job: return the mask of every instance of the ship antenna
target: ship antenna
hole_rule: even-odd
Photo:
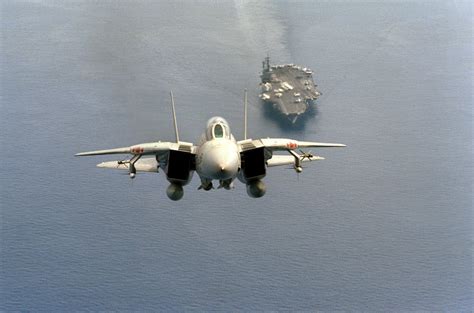
[[[248,108],[247,99],[247,89],[245,89],[244,92],[244,140],[248,139],[247,138],[247,106]]]
[[[174,100],[172,91],[170,91],[171,102],[172,106],[173,119],[174,125],[175,130],[176,142],[179,143],[179,135],[178,131],[176,115],[175,108]]]

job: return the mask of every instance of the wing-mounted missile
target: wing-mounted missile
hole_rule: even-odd
[[[306,161],[320,160],[324,160],[324,158],[322,157],[313,155],[311,152],[304,152],[304,151],[300,149],[300,154],[292,150],[288,150],[289,153],[293,156],[294,160],[294,164],[293,168],[297,173],[301,173],[303,170],[302,163]]]
[[[273,154],[272,158],[266,161],[267,166],[270,167],[285,165],[294,165],[296,159],[294,155],[283,155]],[[322,157],[313,155],[312,157],[303,154],[299,155],[296,152],[292,151],[296,154],[297,154],[300,161],[300,163],[308,162],[316,160],[324,160],[324,158]]]
[[[299,150],[301,154],[300,155],[300,160],[303,161],[306,159],[310,161],[312,161],[315,156],[311,153],[311,149],[309,152],[304,152],[304,151],[300,149],[301,150]]]
[[[121,164],[128,163],[129,175],[130,178],[133,179],[136,177],[136,170],[135,163],[141,158],[141,154],[135,154],[132,159],[124,161],[119,161],[117,162],[118,164],[123,163]]]
[[[300,156],[299,154],[292,150],[288,150],[288,151],[294,158],[294,165],[293,167],[296,172],[296,173],[300,173],[304,170],[303,169],[301,165],[302,161],[304,157]],[[308,160],[310,160],[312,159],[308,156],[307,155]]]
[[[148,172],[157,173],[159,168],[159,164],[155,158],[141,158],[137,155],[130,159],[121,160],[115,161],[108,161],[97,164],[97,167],[102,168],[125,170],[129,172],[130,178],[134,178],[137,172]]]

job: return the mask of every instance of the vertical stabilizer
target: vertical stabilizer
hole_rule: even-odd
[[[247,89],[245,89],[244,92],[244,138],[242,139],[246,140],[247,138],[247,106],[248,108],[247,99]]]
[[[170,91],[171,100],[172,108],[173,119],[175,131],[176,141],[178,144],[179,140],[179,135],[178,131],[176,115],[175,108],[174,99],[172,91]]]

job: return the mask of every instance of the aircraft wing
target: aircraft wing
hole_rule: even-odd
[[[159,165],[155,158],[142,158],[135,162],[134,166],[137,172],[154,172],[154,173],[158,172],[158,167]],[[110,161],[104,162],[97,164],[97,167],[102,168],[125,170],[129,171],[130,163],[128,159],[123,161]]]
[[[192,143],[182,142],[174,143],[176,142],[153,142],[151,143],[144,143],[128,147],[117,148],[104,150],[100,150],[85,152],[77,153],[76,156],[92,156],[97,155],[120,154],[148,155],[156,155],[168,152],[171,150],[187,152],[194,154],[195,148]]]
[[[262,147],[272,151],[281,151],[294,150],[300,148],[310,148],[315,147],[315,148],[338,147],[344,147],[347,145],[336,143],[326,143],[318,142],[300,141],[291,139],[281,138],[267,138],[263,139],[250,140],[252,139],[240,141],[238,142],[241,148],[241,151],[245,151]]]
[[[286,165],[295,165],[295,157],[291,155],[273,155],[272,158],[268,159],[266,162],[267,166],[270,167]],[[324,158],[319,156],[313,156],[310,158],[304,158],[300,159],[300,162],[307,162],[315,160],[324,160]]]

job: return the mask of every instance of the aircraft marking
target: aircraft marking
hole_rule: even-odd
[[[298,144],[294,142],[288,142],[286,146],[287,146],[287,148],[292,150],[298,148]]]

